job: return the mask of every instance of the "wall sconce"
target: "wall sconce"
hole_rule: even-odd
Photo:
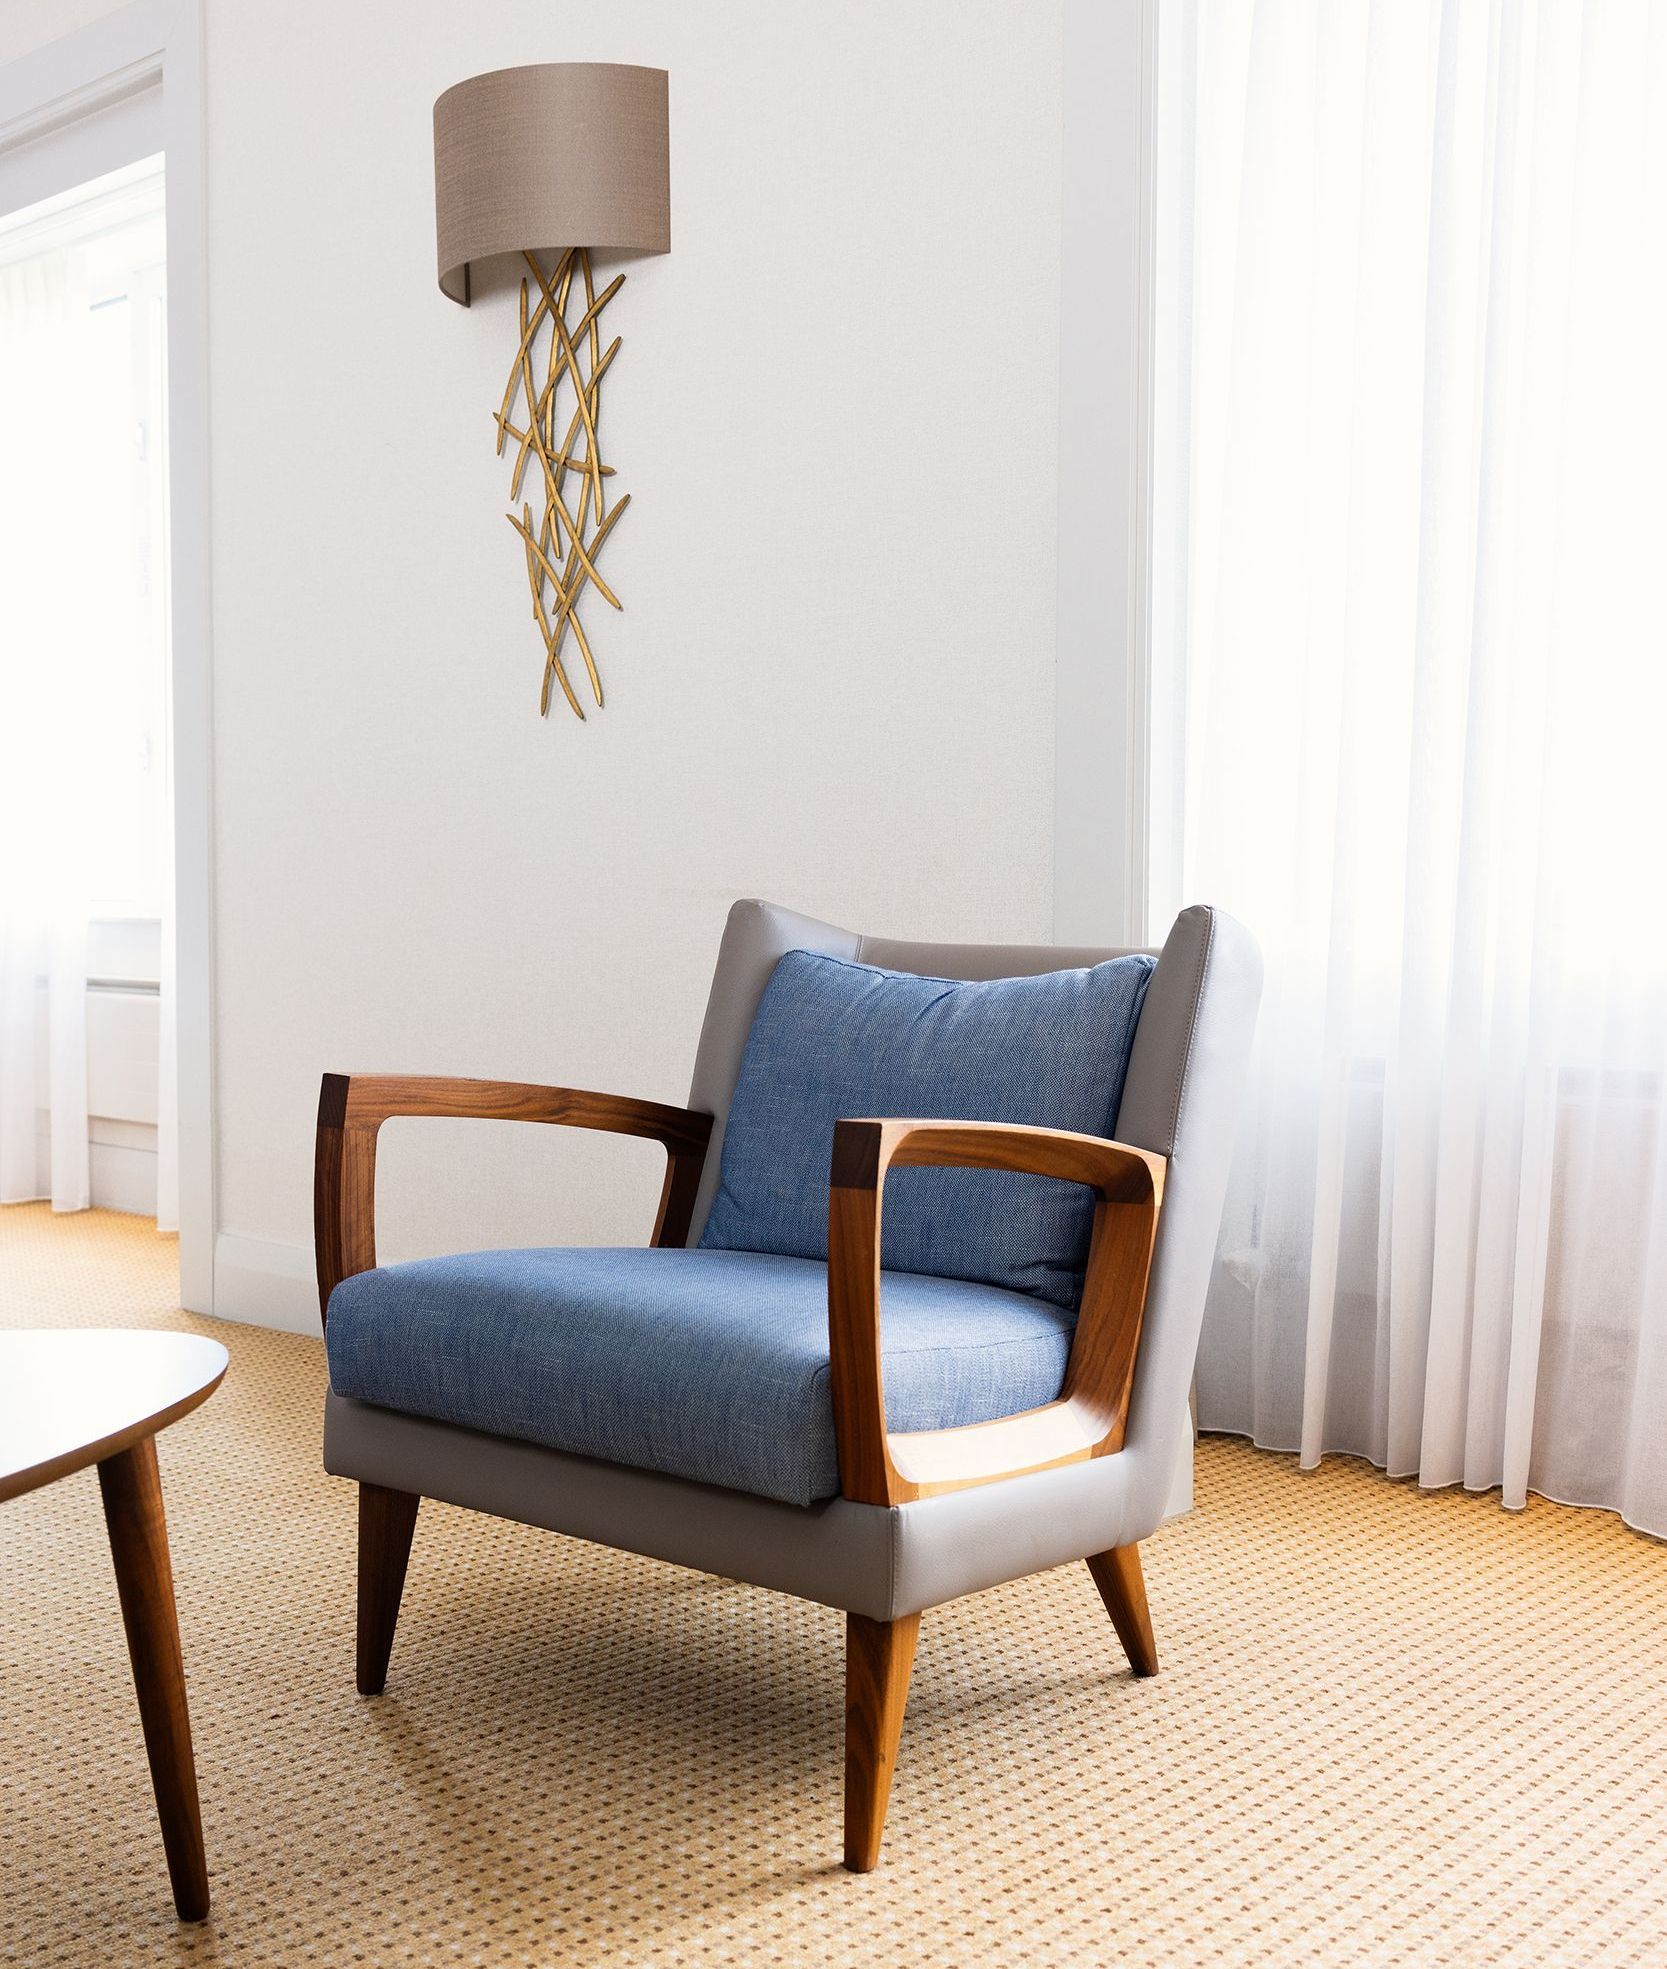
[[[545,658],[540,710],[547,716],[555,684],[581,721],[586,716],[561,657],[571,629],[597,708],[603,704],[603,687],[577,607],[587,582],[614,609],[623,606],[595,563],[630,500],[608,488],[616,470],[604,462],[599,440],[602,383],[621,346],[618,336],[603,349],[599,318],[624,281],[620,274],[598,293],[592,273],[591,248],[659,254],[670,250],[668,98],[667,71],[616,64],[558,62],[478,74],[446,91],[434,105],[439,286],[450,299],[469,306],[474,263],[517,254],[528,270],[520,282],[517,349],[495,421],[498,453],[512,453],[510,522],[519,537]],[[536,526],[530,502],[513,509],[530,469],[543,510]]]

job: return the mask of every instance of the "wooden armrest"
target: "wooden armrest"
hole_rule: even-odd
[[[651,1243],[662,1247],[686,1241],[712,1123],[710,1115],[626,1097],[569,1088],[459,1078],[325,1074],[320,1088],[315,1165],[315,1243],[321,1312],[326,1314],[330,1295],[340,1280],[375,1266],[374,1209],[376,1141],[382,1122],[394,1116],[452,1117],[526,1121],[595,1129],[653,1139],[667,1148],[668,1164]]]
[[[1121,1143],[1066,1131],[995,1123],[878,1119],[839,1121],[835,1128],[830,1174],[828,1274],[832,1395],[842,1492],[853,1501],[890,1505],[1114,1452],[1122,1445],[1166,1165],[1164,1158]],[[1082,1297],[1062,1395],[1050,1404],[994,1421],[941,1431],[888,1432],[885,1419],[880,1326],[881,1201],[885,1174],[890,1167],[921,1165],[1009,1170],[1077,1181],[1095,1190],[1096,1205]]]

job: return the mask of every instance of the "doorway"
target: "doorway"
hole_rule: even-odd
[[[49,1198],[54,1210],[103,1205],[178,1228],[182,1304],[213,1312],[214,1209],[212,1104],[207,320],[201,10],[196,0],[136,0],[86,27],[0,65],[0,850],[0,1199]]]
[[[177,1147],[161,1084],[172,1005],[162,1003],[162,948],[172,940],[168,683],[165,169],[158,154],[0,219],[0,592],[7,598],[0,636],[0,1203],[46,1198],[58,1212],[103,1206],[155,1218],[160,1229],[177,1230]]]

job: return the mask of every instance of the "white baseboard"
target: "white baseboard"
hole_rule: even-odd
[[[152,1124],[108,1118],[97,1112],[89,1119],[89,1199],[91,1207],[152,1218],[156,1217],[157,1177],[156,1127]],[[37,1117],[36,1150],[36,1191],[42,1197],[51,1193],[51,1141],[48,1117],[43,1110]]]
[[[89,1145],[91,1206],[155,1219],[157,1203],[157,1158],[156,1151],[94,1140]]]
[[[261,1239],[223,1231],[216,1236],[214,1248],[214,1316],[319,1337],[321,1329],[313,1251],[310,1246]]]

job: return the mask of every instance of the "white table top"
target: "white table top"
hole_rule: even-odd
[[[215,1390],[227,1369],[228,1355],[220,1343],[188,1333],[122,1329],[0,1330],[0,1501],[16,1496],[126,1449],[197,1407]]]

